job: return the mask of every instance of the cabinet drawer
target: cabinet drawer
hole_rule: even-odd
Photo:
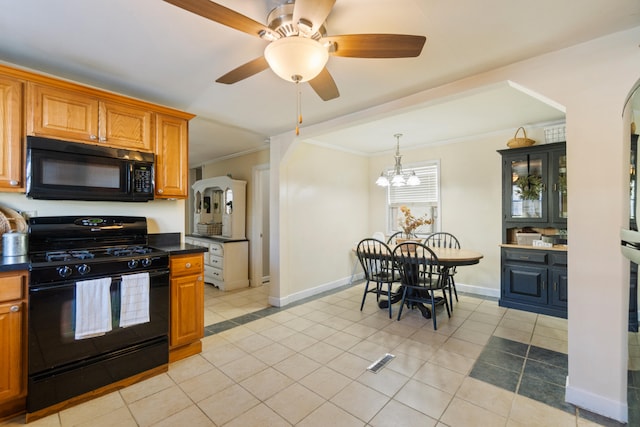
[[[551,265],[562,266],[567,266],[567,253],[563,253],[562,252],[558,253],[552,253],[551,256]]]
[[[547,262],[548,255],[546,252],[535,250],[528,251],[524,250],[504,249],[504,257],[505,261],[513,261],[524,262],[539,263],[546,264]]]
[[[201,272],[203,268],[203,254],[199,254],[193,255],[170,257],[170,269],[172,277],[187,275],[192,274],[197,274]]]
[[[223,282],[224,280],[223,270],[221,269],[211,267],[207,269],[207,271],[208,275],[212,276],[214,280],[219,282]]]
[[[23,298],[23,282],[25,276],[21,275],[14,275],[12,276],[0,276],[0,302],[14,300],[18,300]]]
[[[219,269],[223,269],[223,258],[218,256],[210,255],[209,258],[209,265],[211,265],[211,266]]]
[[[224,253],[223,245],[218,243],[212,243],[209,248],[209,251],[211,255],[215,255],[216,256],[221,257],[225,254]]]

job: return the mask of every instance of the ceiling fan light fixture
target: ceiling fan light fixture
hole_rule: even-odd
[[[287,81],[294,82],[298,81],[303,82],[313,79],[322,71],[326,64],[329,56],[327,50],[320,42],[306,37],[296,36],[291,36],[278,39],[272,42],[265,48],[264,55],[266,60],[270,67],[278,76]]]
[[[271,31],[262,30],[258,33],[261,39],[271,42],[272,42],[278,39],[279,38],[278,34]]]

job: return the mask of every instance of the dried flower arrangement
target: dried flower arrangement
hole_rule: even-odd
[[[424,216],[417,218],[412,214],[409,208],[405,206],[401,206],[400,210],[404,217],[399,220],[399,224],[406,236],[409,237],[413,236],[414,231],[419,227],[423,225],[427,225],[432,223],[432,220],[428,218],[426,214]]]

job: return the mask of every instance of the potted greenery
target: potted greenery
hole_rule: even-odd
[[[524,216],[537,217],[538,215],[535,208],[536,206],[536,202],[539,201],[542,188],[542,179],[541,175],[530,174],[521,176],[515,181],[516,189],[516,193],[523,201],[523,212]]]

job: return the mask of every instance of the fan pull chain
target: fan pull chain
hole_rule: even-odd
[[[296,126],[295,128],[296,136],[299,136],[299,125],[302,124],[301,98],[301,92],[299,84],[302,78],[298,74],[291,77],[295,83],[296,91]]]
[[[301,101],[301,93],[299,85],[299,82],[296,82],[297,96],[297,113],[296,136],[299,136],[299,125],[302,124],[302,120]]]

